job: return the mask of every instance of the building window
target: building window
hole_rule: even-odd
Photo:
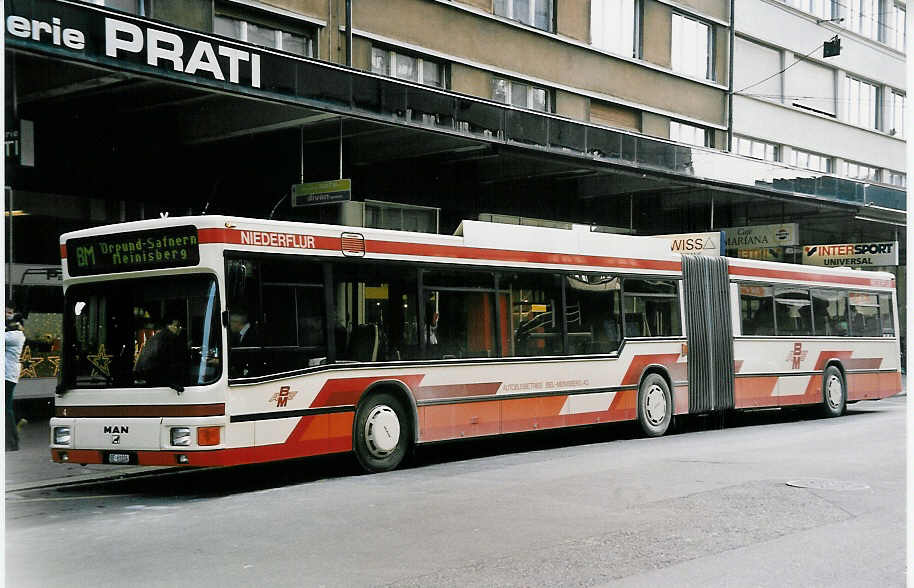
[[[832,4],[831,0],[785,0],[786,3],[800,10],[814,15],[821,18],[827,19],[831,19],[833,14],[832,9]]]
[[[527,84],[499,78],[493,78],[492,100],[506,104],[510,104],[517,107],[546,112],[550,112],[550,94],[547,89]]]
[[[443,64],[423,58],[407,55],[379,47],[372,47],[371,72],[390,76],[427,85],[443,88],[445,78]]]
[[[712,79],[711,56],[711,31],[709,25],[694,19],[673,12],[672,20],[671,58],[673,70],[688,75],[708,79]]]
[[[892,171],[888,170],[887,173],[888,179],[888,183],[895,186],[904,187],[906,186],[906,174],[899,172]]]
[[[879,182],[879,169],[877,168],[868,166],[864,164],[848,161],[841,161],[841,175],[849,178],[875,182]]]
[[[277,27],[220,14],[216,14],[214,18],[214,33],[265,47],[273,48],[303,56],[309,57],[313,56],[313,45],[314,31],[295,30],[289,26],[287,31]]]
[[[904,137],[904,119],[905,95],[893,90],[887,96],[889,101],[887,114],[888,118],[886,126],[886,131],[900,137]]]
[[[738,154],[750,157],[774,162],[779,161],[779,145],[745,137],[733,137],[736,142],[735,149]]]
[[[677,142],[698,146],[708,146],[708,133],[706,129],[675,121],[670,121],[670,139]]]
[[[637,39],[638,13],[636,0],[603,0],[591,2],[591,44],[595,47],[620,54],[633,57],[637,56]]]
[[[552,31],[553,0],[494,0],[495,14],[547,31]]]
[[[881,15],[879,10],[880,0],[850,0],[847,5],[848,11],[848,17],[846,21],[846,25],[850,30],[873,39],[878,39],[879,24]]]
[[[824,155],[818,154],[797,149],[792,149],[790,159],[790,164],[794,166],[814,171],[825,173],[830,173],[832,170],[832,165],[831,158]]]
[[[848,105],[847,122],[867,128],[878,129],[878,99],[879,95],[878,86],[847,76],[845,86],[846,93],[845,98]]]
[[[90,3],[125,12],[142,15],[144,11],[141,11],[143,7],[140,0],[89,0]]]
[[[887,21],[884,25],[884,42],[896,49],[903,52],[905,51],[906,30],[906,7],[894,3],[891,7],[886,10]]]

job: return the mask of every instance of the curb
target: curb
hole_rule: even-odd
[[[7,484],[5,488],[6,493],[25,491],[53,487],[67,487],[96,482],[114,480],[120,480],[157,475],[179,471],[187,471],[196,470],[201,468],[188,468],[153,466],[148,466],[125,472],[120,471],[108,473],[88,474],[16,484]]]

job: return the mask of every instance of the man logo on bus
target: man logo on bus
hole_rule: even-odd
[[[791,369],[800,369],[801,362],[807,357],[809,351],[804,351],[802,348],[802,343],[794,343],[793,351],[789,357],[792,361]]]
[[[279,392],[272,395],[269,401],[271,403],[275,402],[277,407],[278,408],[287,406],[288,401],[292,399],[297,393],[297,391],[292,391],[289,386],[282,386]]]

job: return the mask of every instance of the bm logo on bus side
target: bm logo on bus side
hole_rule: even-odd
[[[298,392],[296,391],[292,391],[289,386],[282,386],[279,392],[273,394],[268,402],[272,404],[275,402],[277,408],[287,406],[289,400],[293,399]]]
[[[794,343],[794,347],[792,353],[788,356],[788,360],[791,361],[791,369],[800,369],[801,362],[804,361],[808,354],[808,350],[803,350],[802,343]]]

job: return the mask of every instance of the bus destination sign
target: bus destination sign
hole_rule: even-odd
[[[199,244],[196,226],[178,226],[166,228],[71,239],[66,241],[67,266],[70,276],[80,276],[198,265],[199,261]]]

